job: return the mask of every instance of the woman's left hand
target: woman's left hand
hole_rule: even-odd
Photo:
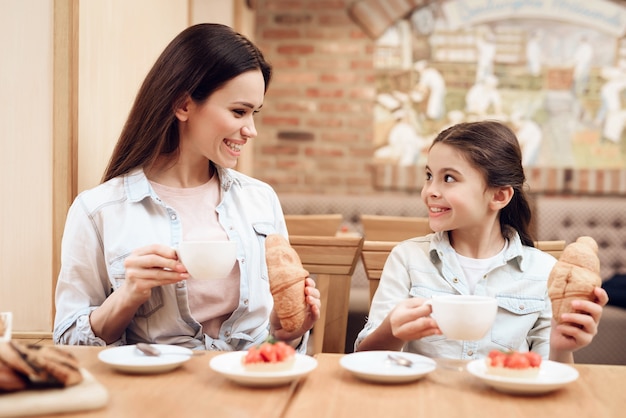
[[[319,290],[316,287],[315,281],[309,277],[305,279],[305,299],[308,308],[306,317],[301,329],[290,332],[282,329],[277,315],[273,309],[270,317],[272,333],[276,339],[282,340],[288,342],[299,339],[301,337],[312,328],[320,316],[321,303]]]
[[[603,308],[608,302],[608,295],[605,290],[600,287],[594,288],[595,301],[577,300],[572,300],[572,308],[577,312],[563,314],[561,318],[562,322],[558,324],[552,319],[552,329],[550,341],[551,352],[560,352],[562,356],[566,352],[572,352],[590,344],[597,332],[599,323],[602,315]]]

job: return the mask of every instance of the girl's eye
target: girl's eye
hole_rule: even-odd
[[[430,181],[432,178],[432,174],[430,172],[426,172],[425,176],[425,180],[428,181]]]
[[[447,173],[444,177],[444,182],[448,183],[453,182],[455,181],[454,177],[448,174]]]
[[[246,110],[236,109],[232,111],[234,112],[232,113],[234,113],[239,116],[245,116],[246,112]]]

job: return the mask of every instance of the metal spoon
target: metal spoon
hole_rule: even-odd
[[[188,353],[163,353],[155,347],[149,344],[139,342],[136,344],[136,348],[143,353],[148,356],[159,356],[169,354],[181,355],[182,354],[186,354]],[[203,355],[204,351],[193,350],[192,353],[188,354],[190,356]]]
[[[395,363],[395,364],[406,367],[412,367],[413,363],[414,362],[404,357],[394,354],[389,353],[391,354],[388,354],[388,359]]]

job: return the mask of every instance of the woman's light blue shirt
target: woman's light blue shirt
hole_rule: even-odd
[[[164,204],[155,193],[142,169],[136,169],[126,175],[120,176],[80,194],[73,203],[68,213],[62,244],[62,262],[56,290],[56,313],[54,329],[54,342],[61,344],[86,345],[106,345],[103,340],[95,336],[89,322],[89,315],[114,291],[119,288],[125,279],[124,259],[136,248],[156,243],[176,247],[182,238],[182,226],[176,211]],[[240,277],[240,297],[238,307],[222,325],[217,340],[202,333],[201,325],[191,317],[188,301],[186,281],[153,289],[151,298],[140,307],[122,338],[112,345],[132,344],[141,341],[220,350],[241,350],[265,340],[269,331],[269,317],[273,306],[264,254],[265,235],[276,233],[288,236],[280,203],[274,191],[269,185],[235,171],[218,167],[222,199],[217,209],[219,221],[231,241],[237,242]],[[306,348],[307,333],[300,347]]]

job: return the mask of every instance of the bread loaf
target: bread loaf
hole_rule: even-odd
[[[558,323],[563,313],[575,312],[571,306],[571,300],[580,299],[594,301],[595,297],[593,291],[596,286],[601,286],[600,267],[597,244],[593,238],[585,236],[579,238],[564,249],[563,253],[551,271],[548,282],[548,290],[552,305],[553,317]]]
[[[306,317],[307,309],[305,298],[305,280],[309,273],[303,267],[297,253],[283,236],[277,234],[267,235],[265,243],[266,257],[270,287],[274,302],[274,309],[280,321],[282,328],[289,332],[297,330],[301,328]]]
[[[66,387],[75,385],[81,382],[83,378],[77,359],[73,355],[54,346],[26,346],[14,341],[0,342],[0,382],[0,392],[8,392],[26,389],[35,389],[53,387]]]

